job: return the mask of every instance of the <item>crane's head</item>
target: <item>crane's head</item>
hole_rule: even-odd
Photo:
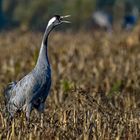
[[[64,19],[71,16],[69,15],[64,16],[56,15],[50,19],[48,23],[48,28],[50,26],[54,27],[61,24],[62,23],[71,23],[68,21]]]

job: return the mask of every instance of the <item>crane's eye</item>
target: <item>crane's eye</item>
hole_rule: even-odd
[[[61,19],[63,18],[59,18],[59,21],[63,20]]]

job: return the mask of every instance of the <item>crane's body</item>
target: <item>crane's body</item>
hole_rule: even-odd
[[[112,29],[112,21],[113,23],[112,15],[103,11],[97,11],[93,13],[92,17],[94,24],[98,26],[103,29],[104,28],[108,30],[109,31],[113,30]]]
[[[35,108],[36,109],[40,112],[42,112],[44,111],[44,107],[45,101],[49,93],[51,85],[51,69],[49,61],[47,52],[48,40],[49,33],[51,32],[54,27],[64,22],[67,23],[69,22],[61,20],[65,17],[69,17],[67,16],[61,17],[57,15],[58,16],[55,16],[51,19],[50,20],[46,29],[42,42],[39,55],[36,66],[34,68],[31,72],[16,83],[17,82],[13,82],[6,88],[5,93],[6,100],[7,104],[7,109],[10,114],[11,117],[15,116],[14,115],[18,110],[25,111],[27,119],[29,119],[31,111]]]
[[[26,113],[26,117],[29,118],[31,110],[34,108],[36,108],[39,112],[43,112],[44,110],[44,105],[45,101],[50,89],[51,83],[51,71],[49,67],[47,68],[43,67],[45,68],[41,70],[43,71],[39,71],[35,69],[18,82],[16,83],[18,84],[13,84],[13,87],[10,89],[9,94],[10,97],[7,106],[8,111],[12,117],[15,113],[16,112],[19,110],[24,110]]]

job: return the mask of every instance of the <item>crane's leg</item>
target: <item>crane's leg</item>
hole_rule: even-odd
[[[16,105],[14,103],[10,102],[7,104],[7,110],[11,118],[13,118],[15,113],[16,113],[18,109]]]
[[[9,102],[6,107],[6,109],[8,113],[8,120],[9,126],[11,124],[15,114],[17,110],[17,108],[13,103]]]
[[[32,104],[31,103],[27,105],[26,112],[26,118],[29,123],[30,121],[30,116],[32,109]]]
[[[41,126],[43,129],[44,122],[43,124],[44,120],[44,114],[43,114],[45,106],[44,102],[42,103],[40,103],[38,107],[39,108],[36,108],[39,113],[39,116],[38,116],[40,120]]]

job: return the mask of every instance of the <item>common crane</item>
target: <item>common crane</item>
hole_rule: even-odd
[[[126,10],[123,20],[123,26],[122,27],[127,31],[128,31],[132,30],[137,23],[139,15],[139,11],[137,7],[132,7],[131,11],[129,8],[128,11]]]
[[[92,18],[95,25],[103,29],[105,28],[107,31],[111,31],[112,29],[112,21],[113,23],[112,15],[106,12],[102,11],[97,11],[93,13]]]
[[[4,92],[5,94],[7,110],[9,113],[11,118],[13,118],[16,112],[19,111],[24,111],[26,114],[27,121],[28,119],[29,121],[31,112],[33,109],[37,109],[37,111],[42,112],[44,111],[44,107],[45,101],[49,93],[49,92],[51,85],[51,69],[48,57],[48,51],[47,53],[48,43],[48,37],[50,33],[54,28],[62,23],[71,23],[68,21],[63,19],[70,16],[69,15],[65,16],[63,16],[55,15],[54,17],[50,19],[46,28],[43,38],[39,54],[37,62],[33,70],[27,75],[17,82],[13,82],[8,85]]]

